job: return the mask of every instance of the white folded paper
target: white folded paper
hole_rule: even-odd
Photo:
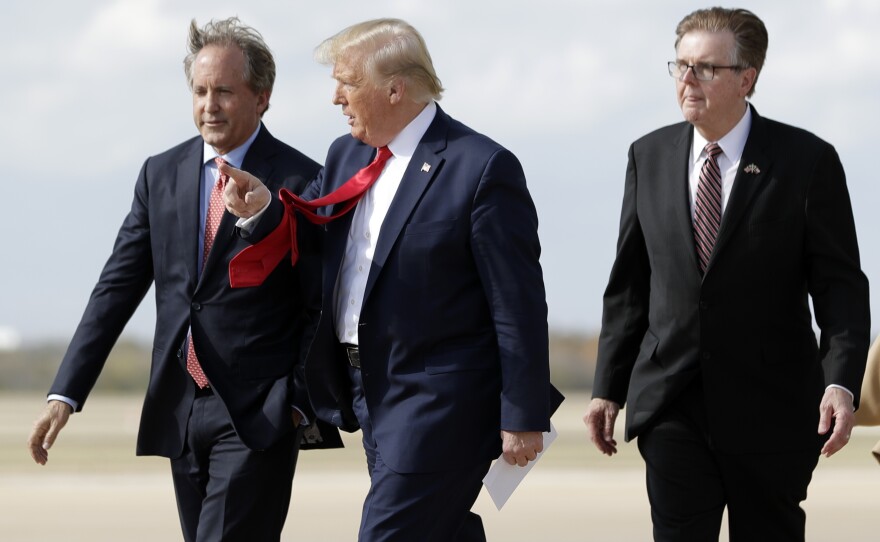
[[[535,460],[531,461],[524,467],[508,464],[501,456],[496,460],[483,479],[484,484],[497,509],[501,509],[526,475],[548,449],[557,436],[557,432],[551,421],[550,431],[543,433],[543,449],[537,456]]]

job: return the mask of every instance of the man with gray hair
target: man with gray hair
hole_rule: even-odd
[[[626,403],[626,440],[636,438],[646,464],[648,493],[656,541],[717,541],[726,508],[731,541],[804,541],[806,516],[800,506],[821,453],[829,457],[847,444],[853,426],[868,344],[870,316],[867,279],[861,270],[855,225],[843,169],[834,147],[810,133],[760,116],[749,101],[764,62],[769,37],[762,21],[748,10],[713,8],[695,11],[683,19],[676,29],[675,59],[667,63],[685,122],[659,129],[639,139],[630,147],[616,256],[606,290],[592,400],[584,417],[593,444],[608,456],[617,452],[613,429],[620,409]],[[811,301],[822,337],[815,339]]]
[[[258,289],[231,290],[227,274],[227,262],[247,244],[235,234],[235,218],[224,211],[222,194],[226,177],[218,173],[217,160],[253,171],[271,188],[300,192],[319,170],[319,164],[274,138],[260,120],[268,108],[275,77],[274,57],[257,31],[232,18],[198,27],[193,20],[184,67],[193,98],[193,118],[200,135],[146,160],[136,181],[133,203],[52,386],[46,411],[36,421],[28,445],[36,463],[46,464],[49,450],[71,413],[81,411],[114,343],[151,285],[155,283],[157,312],[150,378],[137,440],[137,454],[169,457],[181,524],[186,541],[278,541],[287,514],[300,438],[300,413],[291,406],[309,403],[293,372],[300,357],[302,335],[319,304],[320,278],[309,266],[279,266]],[[323,446],[339,445],[335,428],[324,439]]]
[[[549,382],[547,311],[541,266],[536,214],[520,163],[509,150],[451,118],[436,103],[443,90],[421,35],[406,22],[389,18],[355,24],[327,40],[317,48],[317,60],[331,65],[337,84],[332,103],[340,105],[352,132],[331,144],[323,172],[304,194],[305,204],[282,193],[288,212],[269,193],[254,177],[225,165],[220,168],[234,180],[227,191],[229,208],[244,218],[263,210],[259,225],[284,223],[241,256],[254,265],[245,274],[234,260],[229,277],[251,285],[262,281],[259,262],[287,251],[290,245],[276,242],[276,232],[286,236],[294,208],[307,210],[326,202],[339,202],[330,210],[319,210],[312,219],[321,223],[342,216],[326,225],[323,264],[323,311],[304,369],[315,415],[346,430],[361,428],[371,484],[362,512],[360,541],[485,541],[481,518],[470,511],[489,465],[503,451],[506,462],[524,466],[541,451],[552,411],[562,399]]]

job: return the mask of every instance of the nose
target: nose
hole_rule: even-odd
[[[693,66],[688,66],[682,74],[679,79],[682,82],[689,84],[696,84],[698,80],[695,75],[694,68]]]
[[[219,110],[219,104],[216,93],[212,91],[208,91],[205,95],[205,99],[204,102],[206,111],[215,111]]]
[[[338,83],[335,88],[332,99],[332,103],[335,105],[344,105],[345,101],[341,83]]]

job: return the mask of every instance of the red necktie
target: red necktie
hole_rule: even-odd
[[[722,184],[720,169],[716,157],[722,153],[722,149],[715,143],[710,143],[704,148],[708,156],[701,169],[695,202],[694,231],[697,253],[701,272],[705,272],[717,238],[720,227],[721,216]]]
[[[208,209],[206,214],[202,261],[202,268],[206,262],[214,241],[221,220],[225,210],[223,196],[225,185],[228,179],[227,175],[220,175],[211,193]],[[187,370],[199,387],[204,388],[209,384],[208,380],[202,369],[195,352],[193,339],[190,334],[187,351]],[[223,158],[215,158],[218,163],[223,162]]]
[[[318,199],[306,201],[283,187],[278,194],[285,208],[281,224],[260,242],[244,249],[230,261],[229,270],[230,286],[235,288],[259,286],[274,269],[289,250],[291,254],[291,265],[295,264],[298,258],[295,212],[300,212],[313,224],[325,224],[343,215],[352,209],[379,177],[392,153],[387,147],[380,147],[373,162],[359,171],[332,193]],[[316,211],[323,206],[338,204],[339,208],[333,215],[327,216],[318,215]]]

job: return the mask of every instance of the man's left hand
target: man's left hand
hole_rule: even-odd
[[[501,430],[503,457],[508,464],[515,465],[522,467],[527,465],[529,461],[535,460],[537,456],[543,449],[543,436],[542,432],[514,432]]]
[[[832,434],[821,450],[822,455],[829,457],[844,447],[849,441],[852,430],[855,424],[853,397],[846,391],[839,388],[829,387],[825,392],[820,404],[820,419],[818,429],[819,434],[826,434],[831,427],[833,418],[834,426]]]

